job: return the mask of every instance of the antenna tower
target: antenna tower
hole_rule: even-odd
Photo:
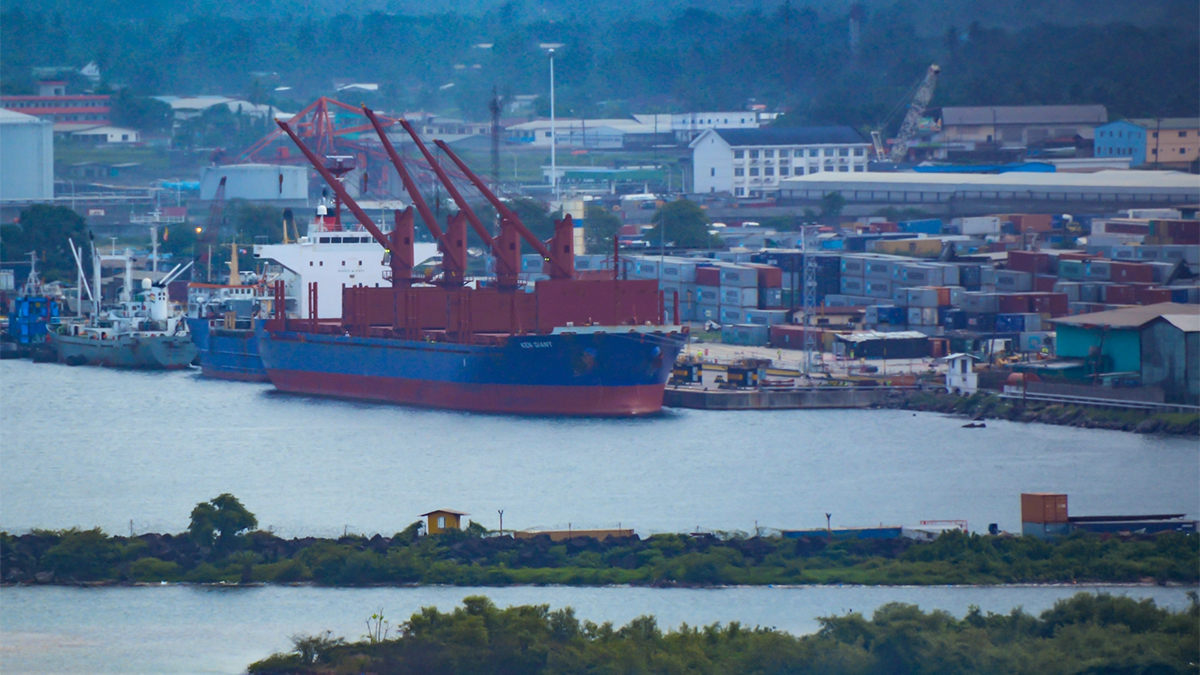
[[[817,226],[811,225],[805,225],[802,230],[803,234],[803,306],[804,318],[803,339],[805,355],[805,374],[810,373],[815,346],[816,333],[810,329],[815,312],[816,300],[816,273],[817,263],[814,255],[816,251]]]

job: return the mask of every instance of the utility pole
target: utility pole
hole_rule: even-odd
[[[811,331],[812,318],[815,313],[816,299],[816,261],[814,255],[816,247],[816,227],[812,225],[803,225],[802,229],[803,253],[804,257],[803,282],[803,310],[804,314],[803,335],[803,340],[805,355],[805,376],[811,374],[811,367],[815,345],[815,332]]]
[[[503,519],[504,509],[498,509],[499,519],[500,524],[499,527],[499,531],[501,538],[503,535]]]
[[[549,51],[550,63],[550,97],[551,119],[551,137],[552,183],[555,202],[559,201],[559,192],[556,157],[556,124],[555,101],[554,58],[555,51],[552,47]]]

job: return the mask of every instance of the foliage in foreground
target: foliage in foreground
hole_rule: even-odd
[[[391,537],[346,536],[338,539],[283,539],[259,530],[225,540],[205,528],[205,536],[147,534],[132,538],[107,536],[99,530],[37,531],[20,537],[0,532],[0,580],[6,583],[142,582],[181,581],[202,583],[309,582],[330,586],[437,584],[498,586],[516,584],[703,586],[738,584],[984,584],[1058,582],[1197,582],[1200,578],[1200,535],[1175,533],[1124,537],[1078,533],[1060,540],[948,533],[927,544],[904,539],[858,540],[670,534],[599,541],[584,537],[556,543],[545,536],[532,539],[489,536],[481,529],[419,537],[417,523]]]
[[[402,624],[395,640],[376,632],[351,645],[328,634],[294,637],[295,651],[275,655],[248,666],[253,675],[296,673],[458,674],[661,673],[789,673],[800,674],[953,673],[1165,675],[1196,672],[1200,656],[1200,613],[1194,592],[1189,609],[1176,613],[1156,607],[1153,601],[1080,593],[1035,617],[1015,608],[1010,614],[983,613],[974,607],[961,621],[943,611],[922,612],[916,605],[893,603],[879,608],[870,620],[858,613],[823,618],[817,634],[800,637],[770,629],[744,627],[736,623],[662,631],[652,617],[641,617],[620,628],[578,620],[571,609],[551,611],[547,605],[496,608],[486,597],[469,597],[451,613],[426,607]]]

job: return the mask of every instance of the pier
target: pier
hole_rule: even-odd
[[[664,405],[668,407],[710,410],[797,409],[866,408],[884,405],[890,393],[910,387],[816,386],[781,389],[702,389],[694,387],[667,387],[664,393]]]

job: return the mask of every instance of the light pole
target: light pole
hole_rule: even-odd
[[[559,43],[543,43],[538,46],[548,50],[550,69],[550,105],[551,125],[550,129],[551,141],[551,179],[553,188],[554,200],[559,202],[559,192],[556,162],[556,121],[555,98],[554,58],[556,49],[563,45]]]

